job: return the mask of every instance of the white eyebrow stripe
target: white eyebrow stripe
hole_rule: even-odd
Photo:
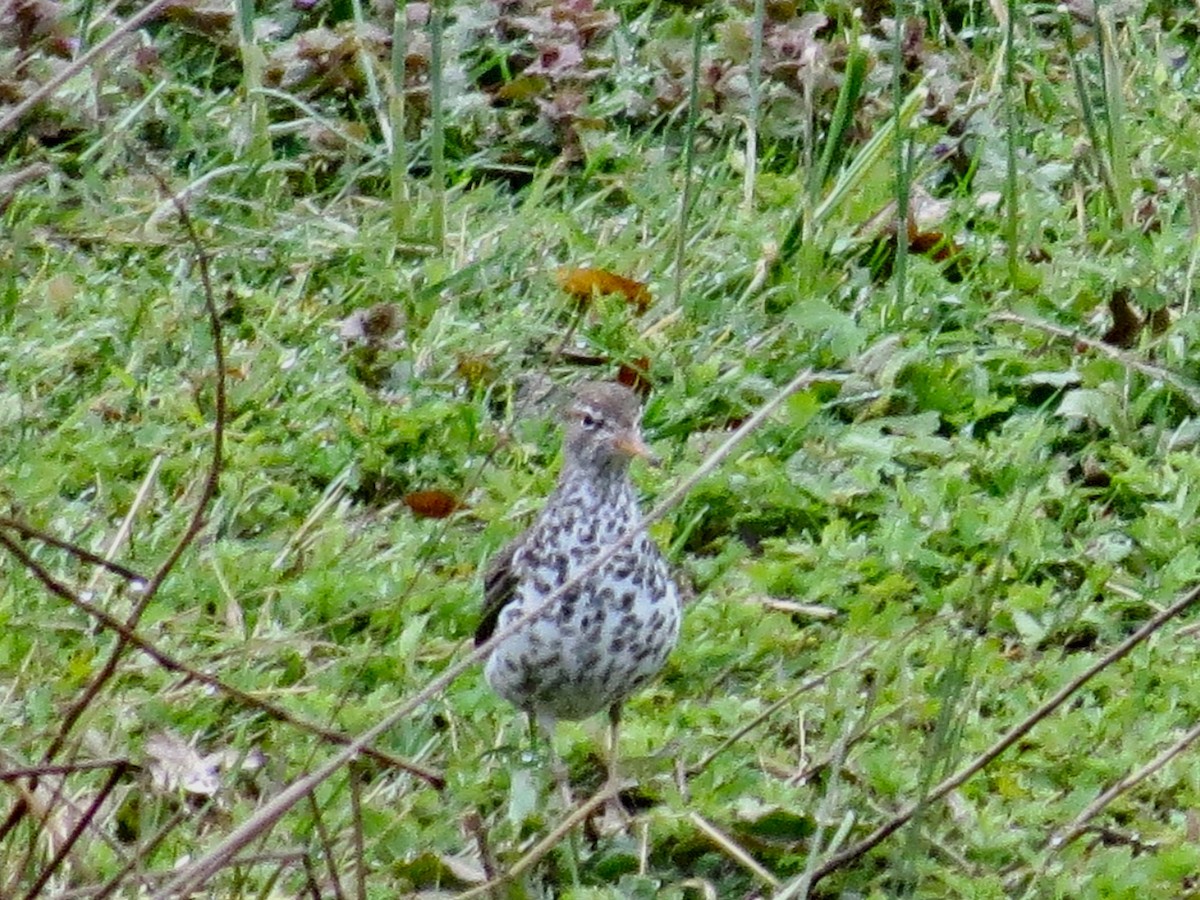
[[[583,414],[587,414],[599,419],[606,419],[609,417],[601,409],[593,405],[580,403],[573,407],[577,413]]]

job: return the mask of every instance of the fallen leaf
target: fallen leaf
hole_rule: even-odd
[[[456,366],[456,371],[473,389],[493,382],[496,377],[496,371],[491,359],[481,354],[459,354]]]
[[[644,398],[650,394],[652,387],[649,377],[650,358],[646,357],[640,357],[627,364],[622,364],[618,370],[617,381],[639,394]]]
[[[641,282],[598,268],[580,268],[564,267],[557,270],[557,278],[562,289],[583,303],[589,302],[595,294],[620,294],[635,308],[638,314],[644,313],[652,303],[652,297],[646,285]]]
[[[422,518],[445,518],[458,509],[460,505],[455,497],[447,492],[438,490],[423,490],[408,493],[403,497],[403,501],[416,516]]]
[[[918,185],[914,185],[909,201],[906,231],[909,252],[925,256],[943,265],[943,272],[950,282],[962,281],[964,260],[963,247],[941,229],[952,207],[949,200],[935,198]],[[891,275],[897,241],[897,207],[893,200],[859,229],[859,235],[870,242],[873,271],[877,279],[885,279]]]
[[[1135,346],[1142,327],[1142,321],[1131,305],[1131,293],[1128,288],[1118,288],[1111,296],[1108,305],[1113,321],[1112,325],[1101,338],[1103,342],[1117,347],[1128,348]]]
[[[1148,311],[1143,318],[1132,305],[1133,294],[1130,289],[1123,287],[1114,291],[1108,303],[1113,325],[1104,333],[1101,339],[1105,344],[1128,349],[1136,346],[1141,333],[1147,326],[1154,337],[1164,333],[1171,324],[1170,311],[1164,307]]]

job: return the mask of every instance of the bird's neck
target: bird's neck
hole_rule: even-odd
[[[628,466],[620,463],[604,466],[583,466],[568,462],[561,473],[556,491],[559,496],[612,508],[637,505],[634,490],[628,474]]]

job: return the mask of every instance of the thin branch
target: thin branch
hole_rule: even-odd
[[[1169,762],[1185,750],[1200,737],[1200,725],[1199,723],[1143,767],[1125,776],[1099,795],[1094,801],[1081,811],[1067,828],[1052,836],[1048,843],[1050,849],[1057,850],[1074,840],[1087,830],[1088,822],[1119,796],[1137,785],[1160,770]]]
[[[516,879],[552,850],[577,825],[585,821],[598,809],[611,798],[608,789],[602,789],[574,810],[500,877],[457,895],[453,900],[470,900],[470,898],[493,895],[497,888]]]
[[[116,556],[119,548],[129,539],[134,521],[149,497],[164,459],[160,452],[154,457],[124,518],[109,543],[104,554],[104,559],[109,562]],[[103,569],[99,568],[93,572],[86,586],[87,591],[93,590],[98,583]]]
[[[9,550],[52,593],[64,599],[115,632],[128,644],[144,653],[165,670],[178,673],[207,686],[251,708],[259,710],[280,721],[333,743],[345,746],[354,742],[350,736],[295,716],[287,710],[244,691],[189,665],[165,652],[104,610],[80,598],[53,577],[10,538],[0,532],[0,546]],[[418,764],[370,747],[362,747],[359,752],[391,768],[402,770],[420,778],[440,790],[446,782],[441,774]],[[15,823],[10,821],[0,827],[0,842]]]
[[[147,580],[144,576],[129,568],[109,560],[78,545],[51,535],[18,520],[0,515],[0,528],[6,528],[16,531],[24,537],[58,548],[83,561],[103,568],[133,583],[144,584]]]
[[[352,845],[354,849],[356,900],[367,900],[367,891],[364,829],[359,766],[353,765],[349,766],[348,781],[351,803],[352,825]]]
[[[167,836],[190,815],[191,809],[185,806],[175,812],[151,838],[139,846],[132,859],[96,892],[83,895],[93,900],[105,900],[121,887],[127,874],[140,864],[144,866],[145,862]]]
[[[41,102],[69,80],[95,62],[112,52],[128,33],[137,29],[167,9],[176,0],[154,0],[130,18],[121,23],[111,34],[84,54],[59,70],[56,74],[41,84],[26,98],[9,109],[0,119],[0,135],[16,125]]]
[[[1161,381],[1181,393],[1195,409],[1200,410],[1200,385],[1165,368],[1145,361],[1136,355],[1083,335],[1073,330],[1042,320],[1010,313],[996,313],[989,318],[993,321],[1007,322],[1039,330],[1051,335],[1072,341],[1109,357],[1127,368]]]
[[[322,853],[325,859],[326,867],[334,897],[338,900],[345,900],[345,896],[338,873],[332,839],[326,826],[315,794],[309,794],[310,806]],[[355,777],[352,770],[349,777]]]
[[[140,768],[127,759],[121,758],[62,764],[39,765],[24,767],[17,769],[8,769],[0,771],[0,782],[6,782],[18,780],[25,778],[35,778],[50,775],[58,775],[69,774],[100,769],[109,769],[119,766],[124,766],[127,770]]]
[[[124,630],[118,632],[118,639],[104,664],[64,714],[62,723],[44,755],[44,761],[50,762],[62,748],[77,721],[90,706],[114,673],[130,642],[128,637],[174,567],[202,529],[209,504],[216,492],[223,461],[223,447],[226,418],[226,365],[223,341],[223,329],[212,283],[208,256],[200,240],[184,202],[171,191],[164,178],[151,167],[150,172],[164,192],[169,194],[190,242],[195,250],[197,263],[212,342],[215,370],[212,456],[200,494],[187,527],[171,551],[148,582],[144,591],[126,619]]]
[[[43,870],[34,884],[25,895],[25,900],[32,900],[36,897],[71,850],[80,836],[88,827],[98,811],[127,769],[122,760],[113,768],[101,789],[83,814],[75,823],[67,837],[50,862]]]
[[[979,772],[1061,706],[1094,676],[1124,657],[1147,638],[1200,599],[1200,586],[1196,586],[1168,608],[1158,613],[1106,655],[1067,683],[1045,703],[1008,732],[989,749],[932,789],[921,803],[911,804],[860,842],[831,857],[816,870],[812,883],[814,885],[827,875],[864,855],[908,822],[922,807],[941,799]]]
[[[690,822],[729,857],[752,873],[757,878],[777,891],[782,883],[753,858],[748,852],[722,831],[695,812],[691,812],[688,817]]]
[[[855,654],[824,672],[806,681],[773,703],[757,716],[730,735],[700,761],[687,769],[686,773],[689,778],[694,777],[702,772],[712,763],[714,759],[727,750],[781,709],[799,696],[821,685],[833,675],[863,660],[877,649],[879,642],[872,642]]]

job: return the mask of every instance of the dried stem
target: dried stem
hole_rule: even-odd
[[[1161,381],[1180,392],[1194,408],[1200,410],[1200,386],[1193,382],[1163,367],[1149,363],[1135,355],[1100,341],[1085,336],[1073,330],[1041,320],[1010,313],[999,313],[989,317],[994,321],[1007,322],[1039,330],[1051,335],[1069,340],[1110,357],[1125,367]]]
[[[1147,638],[1200,599],[1200,586],[1192,589],[1173,604],[1156,615],[1102,658],[1067,683],[1047,701],[1003,736],[1000,740],[957,772],[936,785],[920,803],[911,804],[860,842],[831,857],[816,870],[812,881],[814,885],[825,876],[864,855],[908,822],[921,808],[941,799],[979,772],[1061,706],[1094,676],[1124,657]]]
[[[350,736],[297,717],[285,709],[228,684],[218,678],[193,667],[170,655],[105,611],[83,600],[53,577],[17,544],[0,531],[0,546],[5,547],[50,591],[88,614],[156,662],[163,669],[181,674],[190,679],[210,687],[248,707],[257,709],[280,721],[339,745],[348,745],[354,741]],[[438,789],[444,788],[444,777],[438,772],[371,747],[361,747],[360,752],[391,768],[402,770],[418,777]],[[0,841],[11,827],[7,822],[0,830]]]

